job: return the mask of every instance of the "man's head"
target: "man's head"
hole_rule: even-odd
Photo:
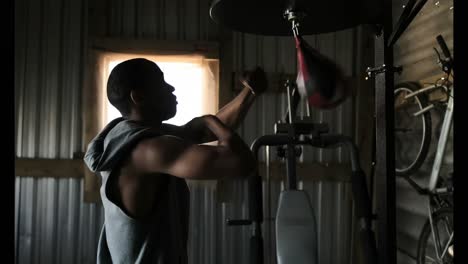
[[[176,112],[176,98],[173,93],[174,89],[172,86],[166,83],[162,72],[154,62],[141,58],[126,60],[114,67],[109,77],[107,85],[107,96],[110,103],[120,111],[123,117],[127,117],[132,114],[136,114],[145,119],[160,121],[166,120],[172,118]]]

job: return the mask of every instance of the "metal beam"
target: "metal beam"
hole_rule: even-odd
[[[377,228],[378,264],[396,264],[396,214],[395,180],[394,151],[394,101],[393,92],[394,82],[393,61],[393,47],[387,45],[392,29],[392,0],[382,0],[385,12],[383,18],[383,35],[375,40],[375,64],[378,66],[385,64],[387,69],[384,74],[380,74],[376,75],[375,96],[376,130],[376,156],[375,179],[376,206],[377,220]]]

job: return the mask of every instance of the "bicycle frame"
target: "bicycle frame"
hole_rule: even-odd
[[[453,69],[452,64],[452,58],[449,50],[442,36],[438,35],[436,39],[445,57],[443,60],[435,47],[434,49],[438,58],[438,63],[442,66],[442,71],[446,73],[446,77],[441,78],[432,85],[427,87],[422,88],[405,96],[405,100],[411,98],[423,93],[427,93],[436,89],[445,89],[448,93],[448,100],[443,121],[441,132],[438,142],[436,155],[431,172],[428,188],[424,190],[408,177],[407,179],[412,186],[421,194],[434,193],[437,183],[439,179],[440,171],[450,131],[453,118],[453,97],[454,93],[453,88],[453,83],[448,80]],[[435,107],[433,103],[428,106],[413,114],[415,117],[425,113]],[[414,0],[409,0],[411,7],[414,5]],[[438,81],[443,81],[442,85],[438,85]],[[422,0],[418,3],[425,3]],[[408,14],[403,14],[402,17],[403,17]]]
[[[450,94],[442,126],[441,132],[438,143],[436,156],[434,161],[428,188],[430,192],[433,192],[436,186],[437,182],[439,178],[440,171],[449,135],[453,118],[453,87],[450,88]]]
[[[435,191],[435,187],[438,181],[441,167],[450,131],[453,118],[453,84],[450,83],[450,87],[448,87],[444,84],[440,85],[436,83],[436,84],[425,87],[411,93],[405,96],[405,99],[409,99],[421,94],[426,93],[438,89],[444,89],[449,91],[448,100],[444,117],[440,136],[438,142],[436,155],[431,172],[428,189],[426,190],[423,189],[408,177],[407,179],[412,186],[421,194],[425,194],[430,193]],[[431,104],[426,107],[415,113],[413,113],[414,117],[419,116],[434,108],[434,104]]]
[[[441,261],[448,252],[449,247],[453,240],[453,231],[451,232],[449,240],[441,252],[438,246],[441,242],[433,222],[433,213],[442,207],[439,201],[439,196],[444,195],[451,194],[454,189],[449,187],[435,188],[439,179],[441,167],[449,135],[453,118],[453,86],[451,86],[449,90],[450,92],[441,130],[438,142],[436,155],[431,172],[428,189],[422,188],[409,177],[406,179],[419,194],[428,195],[429,204],[428,207],[428,213],[432,238],[435,244],[435,251],[438,261]],[[440,88],[448,88],[445,86],[433,85],[419,90],[407,95],[405,99],[410,98],[422,93],[426,93],[432,90]],[[416,116],[425,113],[435,106],[432,104],[412,115]],[[438,203],[435,207],[432,205],[432,201],[436,201]]]
[[[428,218],[430,230],[429,235],[432,239],[435,247],[436,263],[445,263],[444,260],[448,253],[453,257],[453,241],[454,231],[452,225],[447,223],[448,216],[438,220],[433,218],[438,215],[437,212],[443,208],[453,208],[452,202],[444,198],[445,195],[450,196],[453,192],[453,186],[444,186],[436,188],[440,175],[441,167],[452,124],[453,116],[454,97],[453,84],[449,79],[452,69],[452,58],[443,38],[441,35],[436,38],[446,58],[442,60],[438,51],[434,48],[436,52],[443,70],[446,74],[446,77],[440,79],[432,85],[422,88],[408,94],[404,98],[404,102],[408,102],[406,100],[422,94],[426,94],[437,89],[444,89],[448,95],[448,100],[444,102],[446,105],[441,131],[438,140],[436,155],[433,162],[428,187],[424,189],[420,186],[408,176],[404,178],[419,194],[428,196]],[[441,241],[437,222],[442,219],[443,227],[447,232],[448,236],[448,240]],[[421,115],[431,110],[436,104],[432,103],[412,115],[416,117]],[[419,261],[419,249],[418,247],[418,263]],[[399,36],[397,32],[395,41]],[[424,258],[429,257],[425,254]],[[426,237],[422,239],[430,239]]]
[[[438,226],[434,226],[433,219],[433,213],[442,207],[439,203],[435,209],[431,202],[441,195],[452,194],[453,188],[444,187],[440,188],[435,188],[440,175],[440,171],[450,131],[453,118],[453,87],[449,88],[450,93],[439,139],[437,149],[436,156],[433,165],[428,189],[429,197],[428,213],[431,230],[432,238],[435,244],[435,250],[438,261],[442,260],[448,252],[449,247],[453,241],[454,232],[452,231],[448,241],[441,253],[438,246],[441,242],[437,231],[435,230]]]

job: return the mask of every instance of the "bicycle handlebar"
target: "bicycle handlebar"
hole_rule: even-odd
[[[446,43],[441,35],[438,35],[436,38],[437,41],[442,50],[443,54],[444,52],[445,57],[451,60],[452,60],[452,58],[449,50],[446,44]]]

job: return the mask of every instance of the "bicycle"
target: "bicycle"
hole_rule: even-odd
[[[438,61],[445,75],[430,86],[422,87],[414,82],[404,82],[396,85],[395,90],[395,159],[396,175],[404,178],[419,194],[428,196],[429,201],[428,212],[428,219],[424,225],[418,240],[417,257],[417,263],[453,263],[453,238],[454,234],[453,225],[453,204],[452,200],[453,188],[451,181],[451,176],[446,179],[440,177],[440,170],[451,126],[453,115],[453,84],[449,77],[453,77],[453,60],[443,38],[440,34],[436,39],[445,57],[443,60],[435,47],[434,49],[438,57]],[[431,141],[431,115],[430,110],[436,107],[445,107],[445,112],[441,132],[438,142],[436,156],[434,160],[428,187],[423,188],[410,178],[422,165],[426,159]],[[430,103],[428,99],[428,93],[438,89],[446,93],[446,100]],[[420,143],[417,149],[404,149],[407,145],[411,147],[415,140]],[[410,140],[409,144],[404,144],[404,140]],[[438,228],[442,223],[442,229]]]

